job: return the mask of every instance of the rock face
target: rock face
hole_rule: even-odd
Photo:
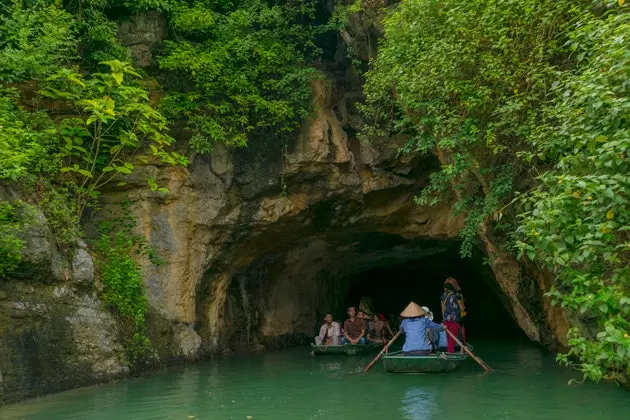
[[[196,156],[187,169],[145,168],[147,174],[156,174],[171,192],[166,201],[139,184],[135,189],[107,195],[107,206],[114,210],[127,196],[133,203],[140,230],[167,263],[159,267],[145,266],[147,289],[152,307],[166,323],[191,326],[186,337],[176,332],[172,339],[186,357],[195,358],[218,352],[271,348],[301,343],[310,338],[323,314],[342,305],[346,286],[338,280],[368,268],[407,261],[440,252],[440,241],[456,241],[462,224],[449,203],[427,208],[415,205],[413,198],[426,184],[428,176],[438,163],[435,157],[412,158],[396,153],[406,138],[371,138],[361,141],[354,137],[360,117],[347,111],[356,94],[318,80],[313,83],[315,115],[305,123],[295,141],[285,145],[274,139],[256,139],[246,150],[216,150],[212,156]],[[562,344],[567,321],[549,307],[542,297],[548,286],[525,272],[514,258],[502,252],[489,231],[480,236],[479,246],[489,258],[509,313],[531,339],[549,345]],[[191,348],[188,343],[201,343]]]
[[[162,14],[155,12],[148,12],[131,16],[128,20],[124,21],[119,24],[119,31],[118,35],[123,45],[127,46],[135,65],[139,67],[150,67],[153,63],[153,59],[152,50],[156,48],[166,37],[168,33],[168,29],[166,19]]]
[[[66,260],[56,246],[48,229],[44,215],[36,211],[32,225],[23,233],[25,244],[22,263],[13,278],[0,280],[0,403],[13,401],[35,395],[59,391],[70,388],[124,376],[128,373],[127,363],[116,332],[116,322],[110,313],[105,310],[92,289],[94,278],[93,260],[83,245],[78,250],[71,261]],[[3,188],[2,199],[9,199],[8,188]]]

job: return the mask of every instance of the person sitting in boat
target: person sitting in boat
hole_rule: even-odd
[[[405,342],[403,346],[403,354],[412,356],[427,355],[432,352],[432,348],[431,344],[427,339],[427,329],[431,329],[436,336],[444,327],[441,325],[433,322],[425,316],[427,312],[415,303],[411,302],[400,315],[403,319],[399,329],[405,334]]]
[[[444,329],[441,329],[438,334],[435,334],[435,331],[430,328],[426,330],[427,334],[427,339],[431,344],[433,352],[445,352],[447,349],[447,335]],[[426,312],[425,317],[433,322],[434,316],[431,310],[427,306],[422,306],[422,309]]]
[[[372,343],[385,344],[390,336],[391,337],[388,333],[388,326],[384,321],[380,319],[378,315],[374,315],[371,325],[371,328],[368,329],[367,337],[367,341]]]
[[[372,328],[372,321],[371,316],[370,316],[366,313],[364,311],[358,310],[357,314],[357,318],[363,319],[363,320],[365,324],[365,337],[367,337],[369,333]]]
[[[455,337],[459,336],[459,322],[461,317],[461,313],[465,310],[462,298],[460,294],[456,292],[455,287],[449,277],[444,284],[444,291],[441,297],[442,319],[445,326]],[[448,339],[447,351],[452,354],[455,350],[455,341],[448,334],[447,341]]]
[[[378,317],[385,325],[386,329],[389,334],[390,337],[393,337],[394,335],[389,322],[383,313],[380,313]]]
[[[331,313],[327,313],[325,317],[325,323],[320,327],[319,335],[315,337],[315,343],[318,345],[339,345],[339,338],[341,333],[340,331],[340,324],[334,321]]]
[[[357,317],[357,312],[355,307],[349,307],[347,312],[349,317],[344,323],[343,327],[344,335],[343,344],[366,344],[365,332],[366,328],[365,323],[363,319]]]

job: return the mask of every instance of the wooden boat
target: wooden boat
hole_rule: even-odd
[[[468,355],[464,353],[441,353],[422,356],[407,356],[403,355],[402,351],[396,351],[383,356],[383,363],[387,372],[400,373],[431,373],[448,372],[456,370],[462,362],[468,358]]]
[[[311,344],[313,355],[346,355],[351,356],[378,352],[384,345],[379,344],[358,344],[354,345],[350,344],[338,345],[321,345]]]

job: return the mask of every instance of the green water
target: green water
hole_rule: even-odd
[[[567,381],[576,375],[573,371],[556,367],[553,356],[530,344],[511,342],[477,342],[474,351],[498,371],[489,375],[481,373],[481,369],[470,360],[460,371],[449,374],[415,375],[387,374],[379,362],[368,375],[360,372],[372,357],[310,357],[306,347],[252,356],[234,356],[197,365],[170,369],[139,378],[66,392],[25,402],[0,409],[0,419],[91,419],[183,419],[244,419],[251,415],[254,420],[315,419],[567,419],[575,420],[630,419],[630,394],[612,385],[581,384],[568,386]]]

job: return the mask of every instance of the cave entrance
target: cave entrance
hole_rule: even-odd
[[[411,300],[422,306],[428,306],[435,316],[434,321],[441,322],[440,296],[443,290],[442,284],[449,275],[457,279],[462,289],[468,314],[467,323],[467,333],[472,338],[523,338],[524,334],[514,321],[502,301],[504,297],[490,269],[484,262],[484,255],[476,249],[471,258],[462,258],[459,254],[459,242],[441,244],[443,250],[432,255],[400,262],[377,265],[347,276],[345,280],[347,289],[344,306],[335,313],[339,319],[345,319],[345,308],[349,306],[358,306],[362,298],[367,297],[371,301],[373,312],[384,313],[392,326],[398,322],[400,313]]]
[[[246,270],[240,271],[228,281],[223,317],[229,347],[236,350],[250,347],[280,348],[311,342],[327,312],[332,312],[335,320],[343,322],[346,317],[346,306],[359,306],[362,297],[371,298],[373,312],[385,314],[393,327],[397,327],[398,315],[411,300],[422,306],[428,306],[434,314],[436,322],[441,322],[440,298],[444,280],[449,276],[455,277],[462,288],[468,312],[467,334],[473,342],[479,338],[521,339],[525,336],[507,308],[511,307],[480,250],[475,249],[471,258],[460,258],[460,241],[445,239],[408,239],[398,235],[380,232],[358,232],[338,231],[314,236],[306,236],[296,241],[276,241],[277,248],[250,262]]]

